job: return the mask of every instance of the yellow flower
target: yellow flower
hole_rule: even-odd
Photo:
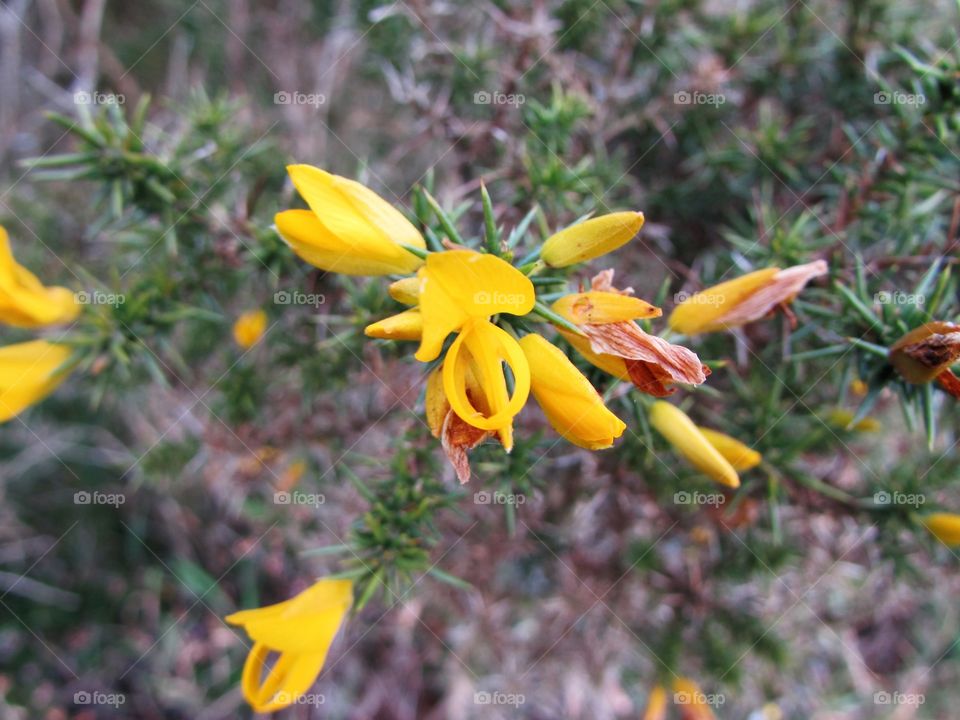
[[[422,316],[418,309],[412,309],[389,317],[367,326],[364,331],[368,337],[381,339],[404,340],[421,340],[423,328]]]
[[[57,372],[69,359],[71,352],[68,347],[41,340],[34,340],[0,348],[0,422],[6,422],[28,407],[40,401],[52,392],[67,376],[68,372]]]
[[[539,335],[529,333],[518,341],[530,366],[532,392],[551,425],[561,436],[578,446],[593,450],[611,447],[615,439],[621,436],[626,425],[605,406],[601,397],[586,378],[561,350]]]
[[[640,212],[618,212],[590,219],[567,228],[549,237],[542,246],[540,256],[544,263],[552,267],[563,267],[589,260],[613,251],[630,241],[641,228],[644,222],[644,215]]]
[[[643,716],[643,720],[665,720],[666,714],[667,694],[665,688],[661,685],[657,685],[651,690],[646,709]]]
[[[677,305],[668,320],[669,326],[675,331],[689,335],[719,331],[751,323],[764,317],[778,306],[783,306],[792,301],[810,280],[827,272],[826,261],[819,260],[807,264],[791,267],[784,270],[774,267],[759,270],[719,284],[690,296]]]
[[[921,520],[927,529],[939,540],[943,543],[949,546],[960,546],[960,515],[949,513],[931,513],[922,517]]]
[[[274,605],[234,613],[225,618],[226,622],[243,627],[254,643],[245,663],[242,675],[242,688],[245,699],[257,713],[273,712],[292,704],[309,689],[322,669],[330,647],[352,603],[352,580],[322,579],[292,599]],[[279,655],[266,677],[262,677],[266,660],[272,652]]]
[[[697,427],[708,441],[737,471],[745,471],[757,466],[762,462],[762,455],[748,446],[732,437],[721,432],[703,427]]]
[[[419,303],[420,285],[421,281],[419,277],[407,277],[393,282],[388,288],[388,292],[391,297],[398,302],[405,305],[415,306]]]
[[[827,417],[828,421],[834,425],[842,428],[847,429],[855,416],[853,412],[842,408],[831,410]],[[853,426],[851,429],[863,432],[878,432],[882,429],[882,425],[877,419],[870,417],[865,417]]]
[[[684,720],[714,720],[715,716],[707,702],[707,697],[696,682],[689,678],[679,677],[673,681],[674,703],[680,707]]]
[[[736,470],[731,463],[707,438],[685,413],[678,408],[665,401],[655,401],[650,409],[649,419],[652,426],[660,433],[699,470],[719,483],[734,488],[739,487],[740,481]]]
[[[294,185],[311,210],[287,210],[275,215],[275,222],[280,235],[302,259],[326,271],[355,275],[407,274],[415,271],[424,261],[401,246],[406,245],[423,249],[426,243],[418,230],[396,209],[375,193],[361,184],[308,165],[292,165],[287,168]]]
[[[252,310],[244,313],[240,315],[233,325],[233,336],[236,343],[243,349],[249,349],[255,345],[263,335],[266,329],[268,320],[266,313],[262,310]]]
[[[4,228],[0,226],[0,321],[13,326],[27,328],[35,328],[70,321],[78,315],[80,308],[73,293],[65,287],[44,287],[37,277],[16,262],[11,251],[8,236]]]

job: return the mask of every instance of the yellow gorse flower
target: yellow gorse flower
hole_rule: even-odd
[[[56,389],[68,375],[64,367],[71,355],[71,350],[66,346],[41,340],[34,340],[26,342],[0,347],[0,422],[6,422],[30,406],[40,401]]]
[[[45,287],[35,275],[17,263],[13,256],[6,230],[0,225],[0,322],[21,328],[36,328],[70,321],[79,314],[80,307],[71,291],[62,287]]]
[[[951,546],[960,546],[960,515],[951,513],[945,513],[941,512],[928,514],[921,517],[921,521],[927,529],[939,540],[946,545]]]
[[[353,275],[374,275],[403,274],[415,271],[423,262],[418,256],[404,249],[404,245],[422,249],[426,247],[423,237],[404,215],[372,191],[361,184],[308,165],[291,165],[287,169],[295,187],[311,210],[287,210],[275,215],[275,224],[280,235],[303,260],[324,270]]]
[[[680,706],[683,720],[714,720],[715,716],[707,701],[707,697],[702,691],[698,683],[688,677],[678,677],[673,681],[674,699],[674,704]]]
[[[657,685],[651,690],[643,717],[643,720],[665,720],[667,709],[667,693],[665,688],[661,685]]]
[[[322,669],[330,647],[353,601],[353,584],[349,579],[322,579],[290,600],[261,608],[233,613],[225,618],[226,622],[243,627],[254,643],[245,663],[241,680],[244,697],[257,713],[274,712],[292,704],[310,688]],[[278,655],[270,671],[263,678],[266,661],[271,654]]]
[[[540,257],[547,266],[559,268],[590,260],[613,251],[627,243],[639,232],[644,222],[644,215],[640,212],[617,212],[590,219],[567,228],[549,237],[541,247]]]
[[[694,467],[721,484],[735,488],[740,486],[738,473],[731,461],[719,450],[682,410],[664,401],[655,401],[649,410],[649,420],[652,426],[670,442]],[[742,459],[738,450],[737,459]],[[729,445],[725,449],[730,450]]]
[[[249,349],[255,345],[263,335],[266,329],[268,320],[266,313],[262,310],[253,310],[241,314],[235,322],[232,329],[235,342],[243,349]]]

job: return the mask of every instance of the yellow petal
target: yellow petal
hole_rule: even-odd
[[[364,331],[368,337],[397,340],[421,340],[423,328],[422,316],[418,309],[412,309],[389,317],[367,326]]]
[[[502,329],[483,319],[470,319],[449,349],[443,365],[443,381],[445,393],[453,411],[468,424],[481,429],[498,431],[503,445],[509,451],[512,447],[512,419],[521,410],[529,395],[531,380],[528,362],[517,341]],[[467,394],[468,376],[471,363],[490,412],[484,412],[473,404]],[[503,362],[509,367],[514,379],[514,393],[509,394],[504,373]]]
[[[846,429],[851,429],[863,432],[877,432],[882,429],[882,425],[877,419],[870,417],[866,417],[859,421],[851,428],[848,427],[856,415],[852,411],[842,408],[837,408],[830,411],[827,418],[830,423],[836,426]]]
[[[271,713],[293,704],[310,688],[322,669],[326,656],[326,652],[297,654],[291,653],[281,653],[265,678],[262,677],[271,649],[262,643],[255,643],[244,665],[241,682],[244,698],[257,713]]]
[[[28,407],[42,400],[64,381],[68,373],[58,371],[70,357],[71,351],[68,347],[41,340],[36,340],[0,347],[0,422],[4,422],[14,417]]]
[[[325,271],[353,275],[373,275],[406,274],[413,272],[422,264],[422,260],[388,239],[378,229],[357,222],[358,230],[352,235],[342,236],[333,232],[310,210],[286,210],[275,215],[275,223],[279,234],[303,260]]]
[[[394,282],[389,286],[388,291],[391,297],[398,302],[407,305],[414,306],[419,303],[420,289],[420,283],[421,281],[419,277],[407,277]]]
[[[266,329],[268,319],[266,313],[262,310],[255,310],[246,312],[239,316],[233,326],[233,335],[236,343],[241,347],[245,349],[249,349],[259,341]]]
[[[374,192],[358,182],[326,172],[310,165],[301,164],[286,167],[295,187],[322,223],[334,234],[347,240],[356,235],[363,236],[372,231],[391,242],[425,248],[425,241],[417,229],[403,214]]]
[[[950,546],[960,546],[960,515],[949,513],[932,513],[922,517],[921,520],[928,530],[938,539],[943,543]]]
[[[644,215],[640,212],[618,212],[590,219],[567,228],[549,237],[544,243],[541,250],[541,259],[550,267],[563,267],[592,259],[617,249],[631,240],[641,228],[644,222]]]
[[[715,716],[706,701],[706,696],[696,682],[688,678],[680,677],[673,681],[674,703],[682,707],[684,720],[714,720]]]
[[[231,624],[243,626],[251,638],[278,652],[313,653],[326,652],[352,603],[352,581],[336,579],[322,579],[290,600],[257,609],[242,611],[227,616],[225,620]]]
[[[67,322],[75,318],[80,313],[80,307],[73,293],[64,287],[45,287],[35,275],[17,263],[12,254],[7,233],[0,225],[0,322],[17,327],[34,328]]]
[[[726,434],[707,428],[699,427],[700,432],[737,471],[746,471],[760,464],[762,460],[762,455],[745,444]]]
[[[740,485],[739,478],[735,469],[707,439],[701,431],[683,411],[665,401],[657,401],[652,404],[649,415],[650,424],[659,432],[696,468],[719,483],[734,488]]]
[[[469,318],[486,318],[499,313],[525,315],[531,311],[535,303],[535,292],[531,281],[509,263],[491,254],[483,254],[469,250],[452,250],[429,255],[419,274],[421,279],[419,303],[424,327],[421,345],[416,354],[418,360],[428,362],[438,357],[444,341],[450,333],[460,329]]]
[[[602,398],[585,377],[561,350],[537,334],[529,334],[520,339],[519,343],[530,366],[532,392],[551,425],[562,437],[579,446],[593,450],[611,447],[615,439],[621,436],[626,426],[604,404]]]
[[[431,371],[427,379],[425,395],[425,414],[427,423],[432,435],[436,438],[440,437],[445,419],[450,409],[450,406],[443,389],[442,366],[438,366]]]
[[[674,309],[668,320],[669,327],[675,331],[689,335],[720,330],[726,326],[719,320],[755,292],[773,280],[780,268],[772,267],[753,272],[706,289],[687,298]]]
[[[587,324],[602,324],[659,317],[663,313],[660,309],[638,298],[618,293],[599,291],[589,291],[565,295],[554,302],[552,309],[566,319],[578,325]]]
[[[643,716],[643,720],[665,720],[666,716],[667,694],[665,688],[661,685],[657,685],[651,690],[646,709]]]

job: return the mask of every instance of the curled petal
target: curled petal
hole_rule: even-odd
[[[70,321],[79,314],[80,307],[73,293],[65,287],[45,287],[35,275],[17,263],[11,251],[8,236],[4,228],[0,226],[0,322],[17,327],[28,328],[36,328]]]
[[[920,384],[929,382],[946,370],[960,357],[960,325],[939,321],[934,321],[923,324],[907,333],[891,346],[889,353],[890,360],[904,379],[909,383]]]
[[[241,682],[244,698],[257,713],[271,713],[282,709],[291,705],[310,688],[322,669],[327,652],[317,653],[296,654],[287,652],[280,653],[266,677],[262,678],[266,661],[270,654],[270,648],[258,641],[251,650],[244,665]]]
[[[0,347],[0,422],[8,421],[30,406],[38,402],[54,391],[66,378],[68,373],[60,371],[72,354],[67,346],[52,343],[42,340],[34,340],[26,342]]]

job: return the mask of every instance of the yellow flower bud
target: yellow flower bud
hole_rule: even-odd
[[[589,260],[613,251],[630,241],[640,230],[644,222],[643,212],[618,212],[590,219],[569,227],[550,236],[543,244],[540,255],[543,262],[552,267],[564,267]]]

